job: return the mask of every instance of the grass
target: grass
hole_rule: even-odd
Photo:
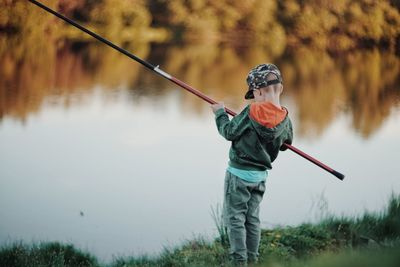
[[[77,250],[73,245],[63,244],[56,242],[34,244],[29,246],[20,242],[7,247],[3,247],[0,251],[0,266],[5,266],[10,267],[14,266],[18,267],[41,266],[54,266],[77,267],[96,266],[100,266],[96,258],[88,253]]]
[[[262,236],[260,244],[260,266],[293,267],[317,267],[321,266],[332,267],[336,266],[345,267],[371,266],[394,267],[400,266],[400,203],[400,196],[392,195],[386,209],[379,213],[365,213],[361,216],[352,218],[338,218],[331,216],[326,218],[315,224],[304,224],[294,227],[280,227],[262,231]],[[58,243],[42,243],[38,245],[29,245],[18,243],[0,248],[0,266],[108,266],[112,267],[141,266],[229,266],[228,251],[228,246],[226,242],[226,233],[221,223],[219,209],[212,211],[212,215],[221,236],[210,242],[200,238],[189,240],[180,246],[173,249],[167,248],[157,257],[122,257],[116,258],[109,264],[99,263],[95,257],[72,246]]]

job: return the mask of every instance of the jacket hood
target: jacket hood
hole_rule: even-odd
[[[276,106],[270,102],[265,102],[261,103],[252,103],[250,106],[250,115],[251,123],[260,138],[268,140],[274,139],[282,134],[287,126],[288,122],[288,111],[284,108],[280,108]]]
[[[272,128],[268,128],[263,125],[252,119],[251,118],[251,123],[257,134],[261,139],[268,140],[275,139],[281,135],[285,130],[288,126],[289,121],[287,115],[286,118],[280,123],[276,126]]]

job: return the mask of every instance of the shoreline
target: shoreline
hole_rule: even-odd
[[[260,266],[338,266],[374,266],[391,267],[399,266],[400,258],[398,252],[400,248],[400,196],[392,195],[385,210],[377,213],[365,212],[362,216],[352,218],[344,217],[339,218],[331,216],[323,219],[318,223],[306,223],[295,226],[288,226],[262,230],[260,245]],[[219,230],[219,236],[212,241],[208,241],[202,237],[194,238],[174,248],[166,248],[157,256],[151,256],[145,255],[116,257],[109,263],[102,262],[94,255],[89,252],[78,249],[72,245],[58,242],[42,242],[31,244],[20,241],[0,248],[0,266],[97,266],[101,267],[144,266],[230,266],[229,257],[229,245],[224,232]],[[216,220],[217,229],[221,229],[220,221]],[[218,218],[219,214],[217,212],[212,218]]]

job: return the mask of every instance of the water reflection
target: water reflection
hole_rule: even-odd
[[[194,233],[210,233],[214,228],[208,209],[220,201],[229,144],[217,136],[209,107],[204,102],[101,43],[92,40],[35,8],[27,10],[21,4],[10,18],[19,17],[22,27],[0,33],[0,137],[0,180],[2,191],[0,195],[0,241],[33,238],[63,240],[89,246],[107,259],[114,253],[150,252],[159,251],[168,240],[175,242]],[[245,78],[249,69],[260,62],[273,62],[279,65],[284,75],[285,87],[283,103],[288,104],[297,133],[295,145],[347,175],[343,183],[292,153],[282,153],[272,169],[262,212],[263,227],[278,224],[295,224],[309,220],[310,197],[325,192],[332,212],[337,215],[354,213],[365,209],[380,210],[390,192],[399,190],[398,166],[392,163],[398,153],[400,60],[394,53],[370,49],[334,55],[296,43],[296,49],[289,49],[285,45],[275,46],[205,43],[156,43],[129,36],[133,27],[148,33],[149,21],[145,19],[129,28],[119,24],[89,25],[96,31],[142,58],[146,59],[217,100],[222,100],[236,111],[244,105]],[[124,9],[111,10],[112,1],[105,1],[107,13]],[[57,2],[45,1],[54,8]],[[17,124],[29,121],[23,128]],[[65,14],[72,15],[66,6]],[[379,159],[370,155],[383,155]]]
[[[337,116],[338,108],[352,116],[352,127],[364,137],[369,137],[374,131],[378,129],[389,115],[391,110],[399,100],[400,86],[400,59],[390,53],[381,52],[377,50],[356,52],[335,58],[325,53],[300,48],[296,53],[291,53],[287,60],[282,62],[283,70],[292,89],[292,93],[300,112],[300,131],[310,127],[319,133],[323,131],[333,120]]]
[[[366,138],[372,135],[385,121],[399,102],[400,96],[400,59],[391,53],[374,50],[365,50],[339,56],[334,56],[322,51],[314,51],[305,47],[293,51],[289,51],[277,57],[271,56],[268,48],[260,46],[252,47],[242,47],[212,44],[192,44],[182,45],[164,44],[152,45],[146,42],[127,45],[126,49],[161,66],[166,71],[192,85],[213,98],[224,101],[235,110],[244,105],[243,94],[246,86],[245,79],[248,70],[258,63],[267,61],[276,63],[282,68],[285,84],[285,95],[296,103],[299,125],[297,131],[300,136],[317,137],[332,123],[339,113],[344,112],[352,117],[352,128]],[[98,85],[107,90],[125,87],[130,91],[133,99],[144,95],[150,98],[160,98],[174,86],[169,82],[161,79],[138,64],[102,44],[98,43],[47,40],[40,42],[34,50],[30,49],[30,42],[19,35],[1,35],[0,43],[0,120],[7,117],[23,122],[28,115],[39,111],[47,98],[60,98],[67,109],[72,97],[82,97]],[[183,93],[179,104],[186,110],[197,113],[204,110],[204,104],[195,97],[189,94]]]

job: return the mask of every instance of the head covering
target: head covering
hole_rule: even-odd
[[[270,85],[279,83],[283,83],[282,77],[280,72],[278,68],[274,64],[268,63],[266,64],[261,64],[255,67],[249,72],[246,80],[248,85],[248,91],[245,96],[245,99],[250,99],[254,98],[253,91],[255,89],[266,87]],[[274,74],[276,77],[276,79],[267,81],[267,76],[270,74]]]

